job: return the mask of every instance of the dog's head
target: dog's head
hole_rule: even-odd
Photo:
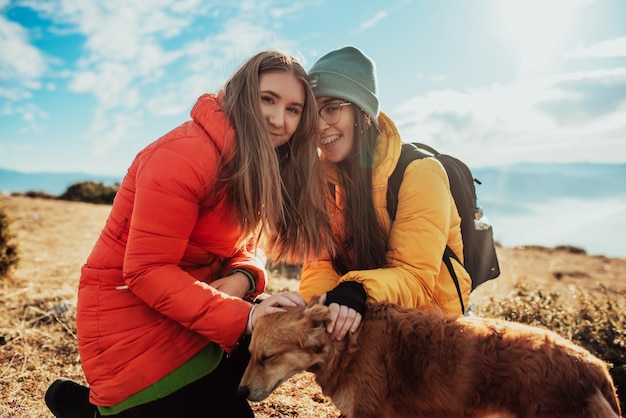
[[[251,354],[251,359],[243,376],[239,388],[239,392],[246,395],[249,400],[260,401],[265,398],[281,384],[295,374],[322,366],[326,361],[330,336],[326,331],[326,327],[330,321],[329,308],[323,305],[316,304],[305,307],[287,308],[285,312],[268,315],[257,319],[254,328],[249,349]]]

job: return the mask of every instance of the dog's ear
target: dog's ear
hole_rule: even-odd
[[[307,307],[304,313],[306,317],[311,328],[315,329],[320,328],[325,328],[330,322],[330,312],[328,307],[324,305],[320,304],[314,304]]]

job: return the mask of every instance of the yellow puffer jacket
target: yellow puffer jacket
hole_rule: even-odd
[[[379,119],[379,127],[382,133],[378,137],[374,158],[373,179],[373,199],[376,212],[390,235],[387,254],[388,267],[371,270],[351,271],[341,277],[333,268],[329,259],[306,263],[303,268],[299,291],[307,301],[332,289],[339,283],[345,281],[357,281],[363,284],[371,301],[388,301],[409,308],[429,309],[438,308],[449,314],[462,314],[461,306],[455,285],[441,257],[447,244],[462,261],[463,247],[460,229],[460,218],[450,191],[449,182],[443,166],[433,158],[413,160],[407,168],[399,191],[396,218],[392,224],[386,208],[387,182],[399,159],[401,148],[401,139],[393,122],[381,112]],[[461,265],[452,260],[459,282],[465,307],[468,301],[471,288],[470,276]],[[335,165],[327,162],[327,174],[330,181],[336,184],[336,195],[340,195]],[[335,225],[343,225],[342,219],[335,219]]]

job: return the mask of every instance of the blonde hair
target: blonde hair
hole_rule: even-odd
[[[233,74],[224,86],[223,103],[224,111],[235,128],[236,150],[232,158],[225,164],[222,188],[231,199],[239,223],[244,231],[243,241],[252,234],[257,234],[260,243],[273,261],[297,264],[305,260],[317,257],[327,250],[333,252],[332,236],[328,211],[326,207],[326,189],[314,140],[317,123],[317,106],[308,81],[307,73],[295,58],[276,51],[263,51],[250,58]],[[305,101],[301,119],[295,132],[288,142],[278,148],[273,147],[267,122],[261,114],[259,83],[260,75],[267,72],[285,72],[293,75],[302,83],[305,93]]]

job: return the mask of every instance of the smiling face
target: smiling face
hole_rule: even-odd
[[[304,107],[305,99],[305,92],[301,81],[296,78],[293,74],[287,72],[275,71],[262,73],[259,78],[260,104],[262,116],[267,121],[272,140],[273,147],[278,147],[286,143],[292,136],[299,125]]]
[[[317,145],[322,151],[327,160],[336,163],[342,161],[348,157],[352,151],[354,140],[354,131],[355,121],[354,106],[350,104],[346,105],[347,101],[341,99],[330,97],[320,97],[316,99],[318,107],[325,116],[326,120],[320,116],[318,119],[317,139]],[[339,112],[338,119],[336,113]]]

